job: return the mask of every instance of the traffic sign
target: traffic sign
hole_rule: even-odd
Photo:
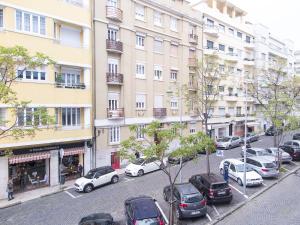
[[[216,152],[216,156],[220,157],[224,157],[224,150],[217,150]]]

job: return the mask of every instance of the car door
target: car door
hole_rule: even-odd
[[[103,176],[103,182],[107,183],[111,182],[112,174],[114,171],[112,168],[107,168],[104,172],[105,174]]]
[[[248,158],[246,160],[247,165],[254,170],[257,171],[256,165],[256,161],[252,159]]]
[[[231,163],[229,167],[229,171],[228,169],[229,173],[229,177],[230,177],[235,180],[237,180],[237,175],[235,165]]]
[[[198,175],[194,177],[193,182],[193,183],[201,193],[204,191],[203,182],[202,177]]]
[[[234,147],[238,145],[237,143],[239,142],[237,140],[239,139],[237,137],[233,137],[232,140],[231,146],[232,145]]]
[[[160,160],[157,159],[157,158],[153,158],[151,159],[152,163],[151,161],[153,169],[154,170],[159,170],[160,168],[160,164],[161,164]]]
[[[105,174],[104,170],[99,170],[101,171],[97,171],[94,176],[93,181],[93,183],[95,187],[98,186],[99,186],[105,183],[104,179],[105,181],[105,179],[103,175],[105,175]]]
[[[150,158],[146,160],[144,166],[144,172],[147,173],[151,172],[152,171],[156,170],[155,163],[154,164],[155,159],[154,158]]]

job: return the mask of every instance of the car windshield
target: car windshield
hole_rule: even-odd
[[[141,158],[134,160],[132,163],[136,165],[141,165],[145,160]]]
[[[277,166],[273,163],[264,163],[264,167],[267,168],[274,168]]]
[[[158,225],[160,224],[157,218],[146,218],[148,219],[138,220],[137,220],[135,224],[138,225]]]
[[[217,184],[212,184],[212,189],[223,189],[228,187],[228,184],[226,183],[215,183]]]
[[[198,194],[195,194],[191,195],[184,195],[183,197],[183,201],[186,203],[192,203],[199,202],[204,198],[200,195]]]
[[[236,168],[237,172],[244,172],[244,165],[242,164],[238,164],[240,165],[236,165]],[[246,166],[246,172],[248,172],[252,170],[250,167]]]
[[[92,179],[93,178],[95,173],[97,172],[93,171],[89,171],[84,177],[88,179]]]
[[[217,141],[222,142],[226,142],[230,141],[230,138],[226,137],[220,139]]]
[[[270,153],[265,150],[263,151],[257,151],[257,156],[271,155],[270,154]]]

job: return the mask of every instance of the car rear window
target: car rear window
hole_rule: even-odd
[[[135,224],[138,225],[159,225],[159,221],[158,218],[146,218],[148,219],[138,220],[137,220]]]
[[[203,198],[204,197],[198,194],[193,194],[195,195],[184,195],[183,197],[183,201],[186,203],[191,203],[200,202]]]
[[[226,183],[215,183],[217,184],[212,184],[211,187],[213,189],[223,189],[228,187],[228,184]]]
[[[274,168],[277,166],[273,163],[264,163],[264,167],[267,168]]]

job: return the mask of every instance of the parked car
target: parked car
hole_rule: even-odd
[[[240,146],[241,144],[241,138],[239,137],[232,136],[228,137],[224,137],[220,139],[217,140],[217,148],[220,149],[225,149],[225,150]]]
[[[246,158],[246,162],[248,166],[258,173],[264,178],[269,177],[276,177],[276,179],[279,175],[279,171],[278,168],[276,164],[273,160],[274,160],[274,157],[272,156],[252,156],[254,157],[250,157]]]
[[[168,163],[173,164],[180,164],[180,157],[171,156],[171,154],[168,158]],[[182,159],[182,163],[189,161],[195,158],[196,156],[194,155],[192,156],[183,156]]]
[[[272,147],[264,149],[271,155],[273,155],[277,160],[278,156],[278,150],[279,152],[280,157],[281,155],[280,159],[281,157],[281,162],[286,163],[288,163],[292,161],[292,156],[280,148]]]
[[[125,174],[129,176],[142,176],[146,173],[147,173],[158,170],[161,168],[161,161],[154,157],[149,159],[141,158],[137,159],[128,165],[125,169]]]
[[[109,183],[116,183],[119,181],[119,177],[116,171],[110,166],[104,166],[102,167],[96,168],[91,170],[84,176],[76,180],[74,185],[76,190],[81,192],[82,191],[87,193],[92,191],[95,188],[102,185]]]
[[[255,156],[261,156],[272,155],[269,152],[262,148],[255,148],[249,147],[251,148],[246,148],[246,157]],[[244,150],[241,151],[241,155],[243,158],[244,154]]]
[[[231,189],[228,184],[224,180],[224,178],[216,174],[210,173],[209,175],[207,174],[201,174],[193,175],[189,180],[189,182],[195,186],[199,191],[203,195],[207,198],[208,203],[216,203],[225,202],[230,203],[232,199],[232,194]]]
[[[207,211],[206,202],[206,198],[190,183],[183,183],[179,184],[175,184],[173,189],[175,204],[176,211],[176,215],[178,219],[199,217],[204,216],[205,216]],[[171,201],[171,186],[166,186],[163,191],[164,199],[169,202]]]
[[[116,225],[119,223],[114,222],[113,218],[110,214],[104,213],[94,213],[96,214],[91,214],[82,218],[79,223],[78,225]]]
[[[277,128],[277,129],[273,126],[269,127],[265,132],[266,137],[267,136],[271,136],[278,135],[282,134],[283,130],[281,128]]]
[[[297,133],[293,134],[293,135],[292,139],[295,140],[300,140],[300,133]]]
[[[246,183],[243,178],[244,172],[244,164],[241,160],[235,159],[224,159],[226,160],[222,160],[219,166],[220,173],[223,174],[224,172],[224,163],[225,163],[229,166],[228,169],[228,173],[229,177],[236,181],[237,181],[238,184],[242,186],[245,182],[246,186],[250,186],[261,185],[263,181],[262,177],[255,171],[253,169],[248,166],[246,166]]]
[[[248,133],[246,136],[246,140],[248,144],[249,143],[254,142],[259,140],[259,136],[257,134],[253,133]],[[241,136],[241,143],[244,143],[244,139],[245,137],[243,136]]]
[[[288,141],[286,142],[282,145],[280,145],[280,148],[284,150],[286,152],[291,156],[293,160],[300,160],[300,141],[296,140],[291,140],[293,141]]]
[[[151,197],[147,196],[141,196],[137,197],[129,198],[125,201],[125,210],[126,224],[129,225],[165,225],[165,221],[163,215],[163,213],[158,206],[156,200]]]

